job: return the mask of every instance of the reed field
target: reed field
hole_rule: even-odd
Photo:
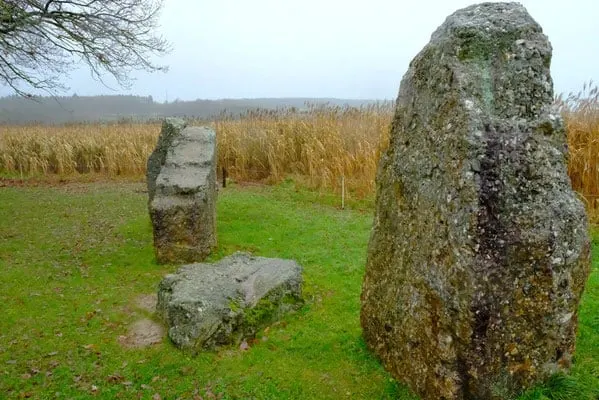
[[[595,221],[599,221],[599,87],[585,84],[582,91],[577,94],[572,94],[563,100],[560,96],[557,101],[561,108],[567,130],[569,151],[568,170],[574,189],[582,195],[589,211]]]
[[[309,188],[339,189],[344,176],[346,189],[363,198],[373,191],[376,166],[381,147],[385,145],[392,113],[392,103],[388,102],[357,109],[353,108],[311,106],[306,110],[284,109],[276,111],[265,110],[249,112],[240,118],[224,118],[211,123],[218,133],[219,173],[225,168],[229,178],[239,182],[256,181],[267,183],[277,183],[290,176]],[[22,178],[54,175],[62,177],[84,176],[90,173],[110,178],[121,177],[140,179],[144,178],[146,161],[156,142],[160,129],[160,123],[127,123],[93,124],[82,123],[65,125],[46,125],[0,126],[0,173]]]
[[[330,107],[310,105],[306,110],[287,109],[248,112],[240,118],[223,118],[211,123],[216,129],[218,138],[219,175],[224,167],[230,179],[239,182],[277,183],[289,177],[305,187],[337,192],[341,190],[342,178],[348,197],[367,198],[373,193],[377,162],[381,151],[387,145],[389,128],[393,113],[393,104],[388,102],[357,108]],[[93,176],[108,178],[144,179],[146,161],[154,146],[160,129],[160,123],[127,123],[93,124],[82,123],[58,126],[48,125],[0,126],[0,174],[19,178],[47,176],[78,179]],[[599,209],[599,101],[597,88],[586,84],[580,93],[557,99],[563,114],[568,134],[569,150],[569,173],[575,190],[583,196],[589,210],[596,216]]]

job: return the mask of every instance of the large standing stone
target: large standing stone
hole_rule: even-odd
[[[430,43],[415,57],[401,83],[389,147],[379,163],[375,220],[370,242],[362,296],[361,321],[366,342],[396,378],[407,383],[425,399],[504,399],[552,373],[569,367],[574,350],[577,325],[577,309],[589,270],[589,242],[585,210],[572,189],[565,167],[566,139],[560,118],[550,110],[553,98],[550,73],[551,47],[541,28],[518,3],[484,3],[457,11],[433,34]]]
[[[302,303],[301,295],[302,269],[295,261],[260,257],[254,257],[246,253],[236,253],[215,264],[193,264],[184,266],[175,274],[167,275],[159,285],[157,311],[167,324],[169,336],[176,346],[194,351],[213,348],[220,345],[233,344],[254,336],[258,329],[289,311],[297,309]]]
[[[153,224],[154,244],[157,260],[161,263],[179,263],[201,261],[209,254],[216,244],[216,137],[214,131],[207,127],[185,127],[183,120],[167,119],[164,124],[155,150],[148,160],[147,180],[148,184],[150,216]]]

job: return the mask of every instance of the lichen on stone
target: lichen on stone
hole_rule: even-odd
[[[557,372],[569,369],[575,346],[578,304],[589,272],[589,242],[585,209],[572,190],[566,169],[567,148],[563,124],[551,106],[554,97],[550,73],[551,45],[539,26],[519,3],[482,3],[455,12],[434,33],[429,44],[414,58],[401,83],[389,147],[381,159],[377,175],[376,209],[363,286],[361,320],[366,343],[396,378],[407,383],[425,399],[504,399]]]
[[[236,253],[214,264],[200,263],[183,266],[174,274],[167,275],[159,285],[157,311],[168,327],[168,334],[173,343],[178,347],[195,353],[225,345],[237,344],[244,340],[253,338],[260,329],[302,306],[301,286],[302,286],[301,266],[292,260],[287,260],[252,256],[246,253]]]
[[[149,198],[148,205],[152,225],[156,258],[159,263],[181,263],[203,261],[217,244],[216,231],[216,159],[217,151],[215,131],[208,127],[187,127],[183,120],[170,118],[164,121],[156,147],[148,160],[147,182]]]

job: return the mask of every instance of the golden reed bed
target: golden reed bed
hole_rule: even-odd
[[[363,197],[373,193],[376,167],[381,149],[386,146],[392,113],[392,105],[386,104],[360,108],[312,107],[306,113],[293,110],[251,112],[238,119],[224,119],[213,123],[218,135],[219,169],[226,168],[229,177],[237,181],[256,181],[276,183],[290,176],[303,185],[313,188],[338,191],[343,177],[346,191],[350,196]],[[109,177],[143,178],[147,159],[154,146],[160,128],[159,124],[114,123],[110,124],[82,124],[57,126],[38,125],[16,126],[0,126],[0,174],[24,177],[44,175],[55,175],[65,177],[97,175]],[[596,87],[585,96],[577,95],[560,101],[567,128],[570,153],[569,172],[575,189],[583,196],[590,211],[596,212],[599,207],[599,104]]]
[[[345,177],[346,188],[361,197],[372,191],[379,149],[386,139],[391,115],[390,105],[354,109],[335,107],[311,107],[307,113],[293,110],[251,112],[238,119],[226,119],[211,123],[218,133],[219,169],[226,168],[229,177],[237,181],[257,181],[276,183],[291,175],[311,188],[337,189],[341,183],[341,177]],[[160,124],[113,123],[109,124],[83,124],[55,125],[0,126],[0,173],[25,177],[53,174],[63,176],[85,175],[91,172],[108,177],[121,177],[142,178],[145,173],[146,160],[153,149],[160,129]]]

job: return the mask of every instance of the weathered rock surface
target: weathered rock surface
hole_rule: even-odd
[[[551,111],[553,92],[550,74],[551,46],[542,30],[521,5],[514,3],[485,3],[456,11],[434,33],[429,44],[415,57],[401,83],[389,148],[381,159],[377,179],[377,199],[362,295],[361,322],[366,342],[396,378],[407,383],[424,399],[504,399],[555,372],[569,368],[574,351],[577,326],[577,309],[589,271],[589,242],[585,209],[572,190],[566,170],[566,140],[560,117]]]
[[[275,320],[285,313],[297,309],[302,303],[301,295],[302,269],[295,261],[260,257],[238,252],[214,264],[198,263],[184,266],[175,274],[167,275],[159,285],[157,312],[164,320],[168,328],[168,335],[177,347],[197,352],[203,349],[212,349],[217,346],[238,343],[242,340],[253,337],[260,328]]]
[[[149,197],[149,210],[153,226],[154,244],[157,259],[159,263],[180,263],[202,261],[216,245],[216,139],[215,132],[207,127],[186,127],[182,120],[168,119],[164,124],[155,150],[149,158],[147,177]]]
[[[156,188],[156,180],[161,170],[165,163],[168,150],[171,146],[175,137],[180,136],[181,132],[187,125],[184,120],[176,118],[166,118],[163,122],[160,134],[155,148],[152,153],[148,158],[146,175],[150,203],[153,200]]]

